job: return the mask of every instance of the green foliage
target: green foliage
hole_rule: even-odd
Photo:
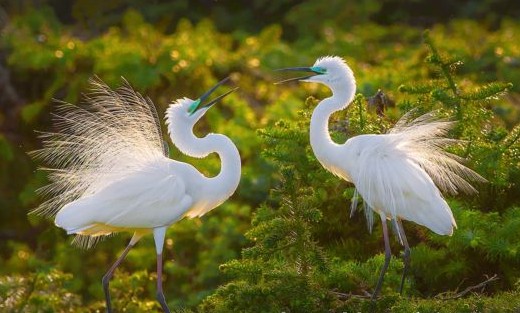
[[[79,296],[69,292],[68,282],[72,275],[63,273],[55,270],[50,270],[24,276],[18,275],[0,277],[0,308],[4,312],[69,312],[81,304],[81,300]]]
[[[388,296],[374,304],[360,299],[353,298],[345,302],[343,306],[336,312],[391,312],[402,313],[413,312],[436,313],[444,313],[459,312],[463,313],[484,312],[490,312],[497,313],[508,312],[512,313],[517,311],[520,306],[519,291],[515,291],[500,293],[493,297],[486,297],[481,295],[475,294],[465,298],[460,298],[447,300],[435,299],[421,299],[413,298],[409,299],[398,296]]]
[[[485,213],[480,211],[464,208],[461,203],[453,201],[449,203],[453,209],[458,226],[458,229],[449,240],[430,234],[428,236],[432,242],[432,246],[422,243],[413,248],[412,266],[417,285],[423,284],[429,286],[430,294],[441,291],[447,285],[447,280],[453,289],[457,287],[457,283],[466,277],[472,277],[470,281],[476,283],[483,278],[480,275],[497,273],[502,279],[499,285],[511,287],[516,283],[520,275],[518,268],[520,257],[518,253],[520,242],[517,229],[520,222],[518,215],[518,207],[511,207],[502,213],[494,212]],[[482,273],[482,266],[488,268],[486,272]],[[438,290],[431,288],[431,286],[439,286]],[[435,267],[435,273],[428,270]]]
[[[33,130],[49,130],[54,97],[77,104],[87,87],[87,80],[94,73],[114,87],[123,75],[136,89],[153,99],[161,116],[173,98],[195,97],[228,74],[241,89],[210,111],[194,130],[201,136],[209,132],[225,133],[237,144],[243,160],[242,179],[235,196],[202,219],[183,220],[169,229],[165,246],[165,295],[174,311],[243,312],[360,312],[379,311],[406,312],[516,312],[520,306],[519,239],[520,125],[519,95],[520,24],[514,19],[497,19],[496,11],[515,17],[514,9],[503,9],[495,1],[482,1],[476,8],[467,3],[451,11],[465,17],[488,11],[488,16],[477,22],[459,19],[436,25],[424,36],[425,48],[419,46],[422,30],[405,25],[372,23],[411,20],[414,5],[428,10],[451,5],[444,2],[417,1],[409,7],[392,8],[396,1],[363,1],[355,5],[341,2],[281,1],[275,3],[259,0],[247,2],[254,10],[242,10],[238,4],[182,1],[108,1],[96,5],[83,1],[42,1],[60,10],[44,6],[25,9],[26,2],[13,3],[9,21],[0,33],[0,77],[2,84],[0,123],[0,312],[102,312],[104,304],[100,278],[123,249],[128,236],[107,239],[90,252],[71,248],[65,234],[50,222],[25,215],[41,201],[34,191],[45,183],[45,178],[25,153],[40,147]],[[391,241],[394,254],[383,288],[383,298],[374,306],[361,297],[372,290],[383,260],[380,227],[368,234],[363,213],[348,217],[353,187],[324,170],[313,155],[308,142],[308,119],[318,100],[328,96],[328,90],[315,84],[276,86],[271,83],[279,78],[271,69],[311,64],[319,56],[331,54],[346,57],[356,76],[359,94],[348,110],[334,115],[330,127],[334,141],[341,142],[357,134],[386,132],[404,112],[437,110],[440,115],[459,121],[451,136],[465,140],[464,145],[450,148],[490,182],[477,186],[480,195],[449,198],[459,227],[452,237],[437,236],[421,226],[404,223],[412,246],[411,272],[404,291],[413,298],[396,295],[402,268],[397,240]],[[149,235],[131,251],[110,285],[115,308],[129,312],[158,311],[155,295],[155,257],[153,243]],[[497,273],[501,280],[458,300],[440,300],[433,295],[474,285]],[[192,163],[209,176],[220,170],[217,157],[194,161],[171,148],[171,157]],[[367,105],[379,89],[396,104],[379,114]]]

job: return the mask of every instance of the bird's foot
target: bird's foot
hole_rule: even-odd
[[[161,306],[162,310],[166,313],[170,313],[170,311],[168,305],[166,303],[165,297],[163,293],[162,292],[158,292],[157,295],[157,299]]]

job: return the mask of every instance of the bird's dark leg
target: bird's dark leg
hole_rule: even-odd
[[[106,312],[108,313],[112,312],[110,295],[109,290],[109,282],[113,275],[117,267],[120,265],[127,255],[129,251],[137,242],[141,237],[141,236],[134,234],[128,245],[120,256],[102,278],[102,284],[105,296],[106,304]]]
[[[166,303],[165,297],[163,292],[162,283],[162,254],[158,254],[157,257],[157,299],[161,306],[164,312],[165,312],[169,313],[170,311]]]
[[[163,268],[162,253],[164,242],[166,227],[161,227],[159,228],[155,228],[153,232],[156,246],[157,254],[157,299],[161,306],[161,307],[165,313],[171,313],[167,305],[163,291],[162,282],[162,272]]]
[[[384,214],[381,214],[382,224],[383,235],[385,250],[385,261],[381,270],[379,278],[374,291],[372,295],[372,301],[374,301],[377,297],[381,289],[383,281],[384,276],[388,267],[391,257],[391,253],[389,240],[387,224],[386,217]]]
[[[397,224],[401,239],[404,247],[403,262],[404,266],[402,276],[401,282],[399,290],[400,294],[402,294],[403,289],[406,276],[409,268],[410,258],[410,249],[405,233],[404,228],[400,219],[397,219]]]

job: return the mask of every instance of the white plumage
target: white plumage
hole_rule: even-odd
[[[310,127],[310,141],[314,153],[322,165],[334,174],[353,183],[364,201],[367,218],[371,228],[374,211],[381,215],[385,244],[386,260],[372,298],[377,297],[390,256],[386,220],[391,220],[395,223],[399,238],[405,247],[405,268],[401,285],[402,290],[408,262],[409,249],[402,225],[400,220],[408,220],[424,226],[441,235],[451,235],[456,224],[451,211],[440,191],[456,195],[459,191],[471,193],[476,191],[467,180],[485,181],[480,175],[459,163],[462,159],[443,150],[447,145],[457,143],[457,140],[445,138],[453,122],[436,119],[433,114],[426,114],[412,120],[408,114],[403,117],[388,134],[374,135],[362,135],[351,138],[341,145],[333,142],[329,134],[328,123],[330,116],[335,112],[346,108],[353,100],[356,88],[354,75],[343,59],[336,57],[325,57],[317,60],[312,67],[285,68],[281,70],[302,71],[310,72],[311,75],[284,81],[296,80],[323,83],[331,89],[332,96],[321,101],[313,112]],[[352,202],[352,212],[357,208],[357,201]]]
[[[135,233],[130,243],[121,256],[103,278],[107,309],[111,311],[108,282],[114,271],[132,247],[144,235],[153,232],[158,256],[158,299],[164,311],[169,312],[162,291],[161,275],[162,271],[162,252],[166,228],[185,216],[192,217],[201,216],[222,203],[234,193],[240,180],[241,164],[238,150],[227,136],[212,133],[200,139],[193,134],[194,125],[212,105],[235,89],[220,96],[208,103],[203,103],[216,88],[224,83],[227,79],[220,82],[197,100],[183,98],[172,103],[167,110],[166,121],[172,141],[184,154],[200,158],[214,152],[221,158],[221,172],[215,177],[206,177],[189,164],[169,159],[162,137],[159,120],[152,102],[133,90],[126,81],[118,90],[112,90],[100,80],[92,79],[92,92],[88,95],[84,106],[77,106],[67,103],[60,104],[54,119],[55,132],[42,133],[43,149],[33,152],[34,156],[47,164],[50,184],[40,190],[50,198],[32,212],[55,218],[55,224],[71,234],[76,234],[75,243],[87,247],[92,246],[98,239],[110,234],[123,231]]]
[[[44,215],[54,217],[63,206],[79,198],[95,194],[115,181],[119,180],[150,163],[167,158],[163,149],[163,141],[155,109],[151,101],[134,92],[127,82],[115,92],[98,79],[91,79],[92,92],[85,97],[86,105],[78,106],[67,103],[60,103],[54,115],[54,125],[56,132],[41,133],[44,148],[31,153],[50,167],[45,169],[49,172],[50,184],[40,190],[43,194],[51,197],[41,205],[33,212]]]
[[[106,235],[116,231],[128,229],[147,229],[170,225],[182,217],[189,209],[193,203],[193,199],[186,191],[185,181],[181,177],[177,177],[174,169],[170,167],[169,161],[165,160],[144,165],[141,169],[127,174],[91,195],[86,195],[65,205],[58,213],[55,220],[56,225],[66,230],[69,234],[74,233],[93,236]]]

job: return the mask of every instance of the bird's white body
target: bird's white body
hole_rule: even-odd
[[[328,118],[337,107],[330,106],[329,112],[325,111],[331,98],[324,100],[314,111],[311,121],[311,146],[317,158],[324,167],[334,174],[354,184],[357,190],[366,203],[367,217],[371,219],[371,210],[390,219],[400,218],[411,221],[424,226],[441,235],[451,235],[456,224],[449,207],[431,178],[415,159],[425,153],[414,149],[414,141],[400,133],[360,135],[349,139],[343,144],[334,143],[328,134]],[[342,108],[348,103],[346,98]],[[442,123],[436,126],[449,126]],[[373,224],[370,219],[369,225]]]
[[[206,177],[190,164],[172,160],[165,154],[158,121],[152,104],[127,86],[113,92],[103,83],[94,81],[95,92],[89,100],[90,107],[84,109],[65,103],[57,117],[63,132],[44,134],[46,147],[36,152],[38,156],[58,168],[50,170],[53,183],[43,189],[54,196],[39,208],[37,212],[55,217],[55,224],[70,233],[80,235],[83,245],[89,246],[92,239],[120,231],[134,232],[139,235],[149,233],[155,228],[169,226],[183,217],[199,217],[224,202],[237,188],[240,177],[240,156],[234,144],[226,136],[211,133],[200,139],[193,134],[193,127],[208,108],[203,108],[192,115],[188,111],[193,101],[187,98],[181,99],[171,105],[166,114],[168,129],[173,143],[184,153],[199,158],[214,152],[218,154],[222,164],[220,173],[214,177]]]
[[[201,215],[211,209],[207,204],[216,203],[215,199],[208,200],[204,196],[204,190],[208,188],[205,177],[194,168],[186,164],[166,158],[162,160],[154,162],[112,183],[94,194],[86,196],[65,205],[58,213],[55,220],[56,225],[64,229],[69,233],[75,233],[84,235],[97,236],[121,231],[148,230],[158,227],[170,225],[186,215],[192,217]],[[189,212],[200,212],[198,215]]]
[[[148,229],[170,225],[181,217],[189,210],[193,203],[193,199],[186,190],[186,183],[172,162],[165,160],[152,163],[114,182],[93,194],[82,197],[65,205],[58,213],[55,219],[56,225],[64,229],[70,234],[78,234],[94,236],[105,235],[118,231]]]
[[[385,263],[372,298],[377,296],[391,256],[386,221],[391,220],[395,223],[399,238],[405,247],[405,268],[403,272],[402,289],[408,261],[409,249],[401,221],[408,220],[424,226],[440,235],[451,235],[456,224],[450,208],[441,194],[441,190],[454,195],[460,191],[476,192],[467,180],[485,181],[481,176],[459,163],[460,158],[443,150],[444,147],[457,141],[445,137],[453,122],[435,119],[431,113],[412,120],[406,115],[386,134],[358,135],[341,144],[334,142],[330,137],[328,123],[333,113],[346,108],[353,100],[356,88],[355,76],[344,60],[338,57],[325,57],[317,60],[312,67],[287,68],[283,70],[312,72],[310,76],[285,80],[284,82],[295,80],[322,83],[331,89],[332,96],[321,101],[313,111],[310,127],[310,143],[315,155],[324,168],[347,181],[352,182],[364,201],[366,214],[371,228],[373,220],[373,211],[381,216],[385,246]],[[358,201],[352,201],[354,211]]]
[[[87,195],[65,205],[57,214],[55,220],[56,225],[64,229],[69,233],[92,236],[107,235],[114,232],[131,231],[142,233],[150,232],[154,228],[171,225],[183,217],[198,217],[203,215],[226,200],[237,187],[239,180],[240,167],[238,151],[231,150],[233,162],[223,159],[225,170],[218,176],[209,178],[201,174],[196,168],[189,164],[170,159],[164,156],[142,165],[142,167],[117,179],[93,194]],[[226,141],[226,137],[212,134],[215,138]],[[196,141],[204,141],[204,139],[192,137]],[[231,170],[233,175],[226,174]],[[198,143],[202,146],[203,142]]]
[[[357,190],[367,204],[367,209],[391,219],[397,218],[414,222],[424,226],[441,235],[451,235],[456,224],[451,211],[448,205],[426,171],[410,158],[407,151],[401,148],[399,144],[400,136],[391,134],[383,135],[362,135],[351,138],[344,145],[338,145],[337,158],[322,163],[324,167],[345,180],[353,182]]]

